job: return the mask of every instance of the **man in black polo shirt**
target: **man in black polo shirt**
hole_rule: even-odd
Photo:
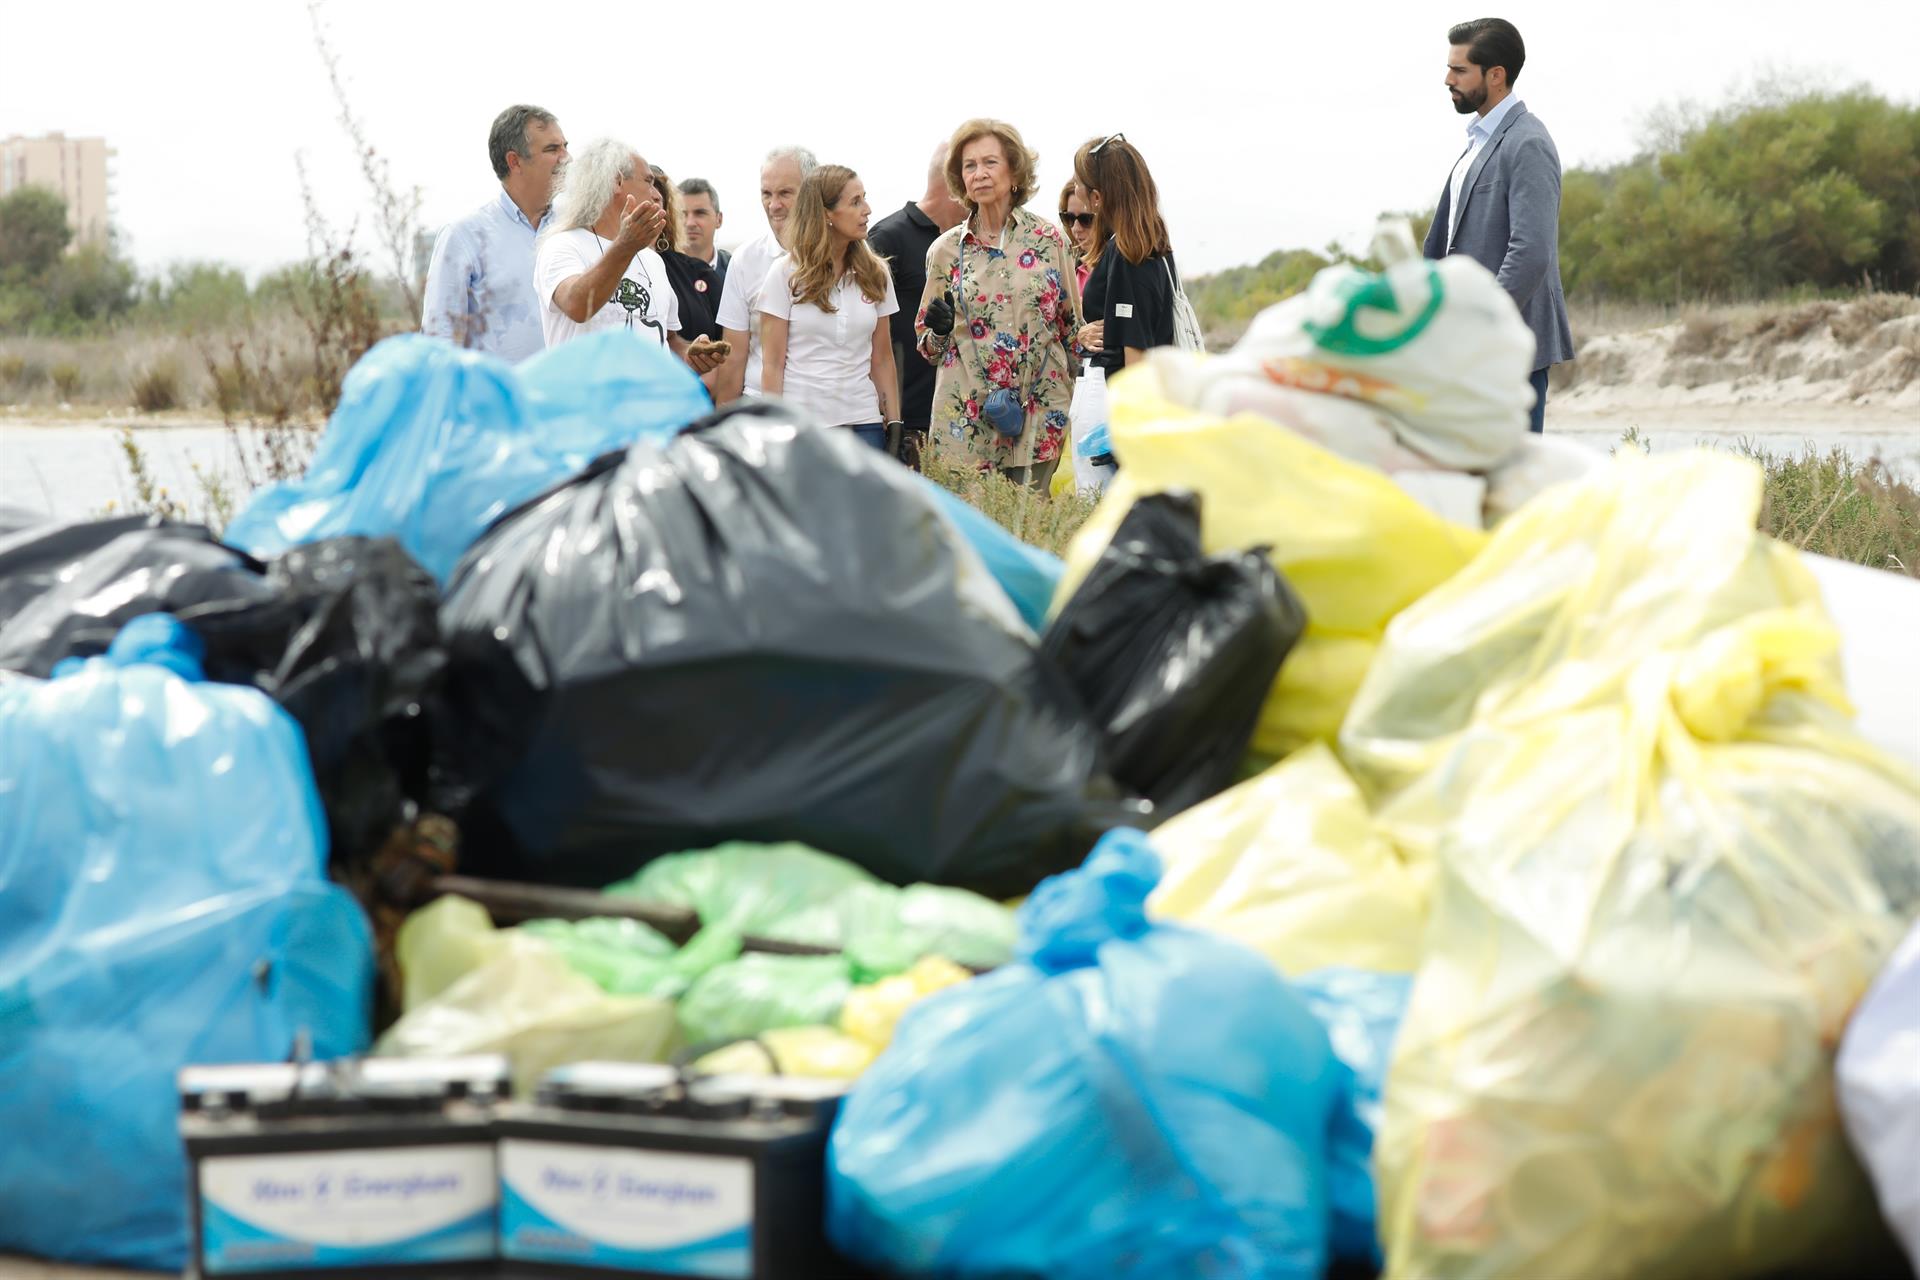
[[[967,209],[947,191],[945,172],[948,148],[944,142],[936,151],[929,167],[925,195],[879,221],[868,233],[869,245],[888,260],[900,309],[890,319],[896,366],[900,381],[900,403],[905,432],[899,452],[902,461],[918,470],[920,445],[929,430],[936,371],[917,351],[915,319],[926,282],[926,254],[940,234],[964,220]]]

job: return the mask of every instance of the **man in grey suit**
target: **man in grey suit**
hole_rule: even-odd
[[[1543,431],[1549,367],[1572,359],[1574,352],[1559,271],[1557,245],[1562,171],[1556,148],[1544,124],[1511,94],[1526,57],[1519,30],[1503,19],[1479,19],[1450,28],[1447,85],[1458,113],[1476,115],[1468,128],[1469,142],[1444,187],[1423,251],[1429,259],[1464,253],[1488,268],[1512,297],[1535,336],[1533,433]]]

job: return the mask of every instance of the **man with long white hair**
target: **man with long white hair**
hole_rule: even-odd
[[[768,153],[761,170],[761,200],[770,231],[736,250],[729,268],[717,317],[731,352],[717,380],[715,403],[723,405],[745,394],[760,395],[761,388],[760,325],[757,318],[759,298],[772,265],[786,254],[785,232],[803,180],[818,166],[814,154],[802,146],[782,146]]]
[[[671,350],[702,375],[718,365],[725,351],[703,337],[690,344],[681,338],[678,305],[664,263],[653,246],[668,222],[653,189],[650,165],[631,147],[615,139],[597,139],[576,152],[562,171],[536,253],[534,280],[547,348],[590,333],[624,327]]]

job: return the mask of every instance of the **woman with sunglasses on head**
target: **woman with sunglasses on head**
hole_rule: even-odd
[[[1014,127],[998,120],[972,119],[952,136],[945,170],[949,190],[967,207],[969,217],[936,240],[927,258],[927,287],[915,322],[919,352],[937,367],[930,436],[935,448],[958,449],[980,470],[993,470],[1046,494],[1066,439],[1072,383],[1068,349],[1079,321],[1078,295],[1066,239],[1053,223],[1021,207],[1033,192],[1037,158]]]
[[[1084,143],[1074,157],[1075,185],[1095,219],[1090,246],[1091,271],[1083,293],[1084,326],[1077,337],[1094,365],[1109,375],[1144,358],[1146,350],[1175,343],[1175,273],[1167,228],[1159,212],[1157,188],[1142,156],[1120,133]]]
[[[852,170],[836,165],[821,165],[803,179],[788,224],[789,251],[769,271],[757,302],[761,335],[763,393],[783,397],[824,425],[850,427],[862,441],[886,451],[888,428],[899,424],[898,392],[889,317],[899,310],[889,270],[866,242],[870,211],[863,183]]]

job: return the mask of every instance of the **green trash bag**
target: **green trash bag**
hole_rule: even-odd
[[[686,1043],[694,1046],[727,1043],[778,1028],[833,1024],[853,987],[851,965],[844,956],[789,956],[751,952],[711,970],[696,980],[678,1003],[679,1024]]]
[[[1016,931],[1011,910],[966,890],[923,884],[901,889],[880,882],[854,864],[799,844],[761,845],[738,843],[657,859],[632,878],[606,888],[609,894],[693,910],[707,926],[723,925],[757,937],[843,950],[856,957],[866,976],[883,976],[903,971],[922,956],[937,954],[973,968],[991,968],[1012,959]]]
[[[730,843],[704,851],[673,854],[653,860],[631,878],[606,887],[606,894],[695,911],[704,925],[723,925],[744,934],[770,936],[766,930],[794,913],[826,903],[854,885],[884,887],[867,872],[853,864],[798,843],[770,844]]]
[[[740,934],[723,926],[706,927],[679,949],[662,933],[638,920],[599,917],[573,921],[546,919],[527,922],[519,929],[549,943],[573,969],[611,994],[651,995],[675,1000],[703,973],[738,956],[741,950]]]

